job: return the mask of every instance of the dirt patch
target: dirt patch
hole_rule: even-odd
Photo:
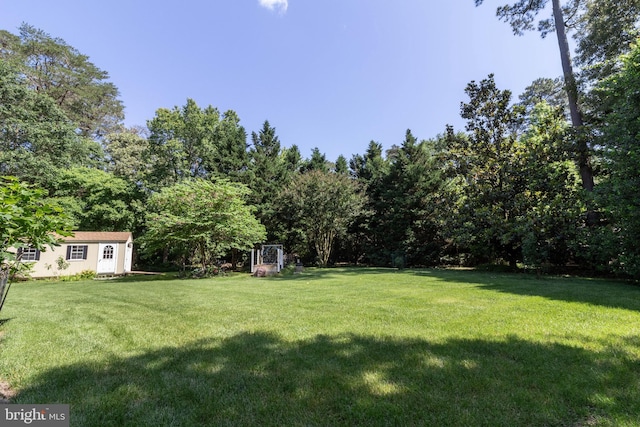
[[[9,384],[5,381],[0,380],[0,404],[6,404],[10,403],[10,400],[16,395],[15,391],[10,388]]]

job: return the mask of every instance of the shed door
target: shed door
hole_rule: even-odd
[[[113,243],[100,243],[98,250],[98,257],[97,272],[98,274],[111,273],[116,273],[117,255],[117,244]]]

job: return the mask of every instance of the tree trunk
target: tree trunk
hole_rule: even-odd
[[[583,117],[578,102],[578,92],[576,80],[572,66],[569,47],[562,10],[560,4],[560,0],[552,0],[555,28],[558,40],[566,90],[568,97],[572,125],[576,133],[576,144],[578,159],[577,159],[582,182],[583,188],[589,192],[593,191],[594,185],[593,173],[589,156],[587,140],[583,127]]]
[[[10,270],[8,269],[0,268],[0,309],[1,311],[6,299],[6,296],[9,290],[9,286],[10,286],[9,282]]]
[[[327,267],[331,252],[333,239],[333,232],[319,232],[315,240],[315,245],[319,260],[320,267]]]
[[[232,248],[232,254],[231,263],[232,267],[231,268],[232,270],[236,270],[238,262],[239,257],[239,253],[238,249],[234,248]]]

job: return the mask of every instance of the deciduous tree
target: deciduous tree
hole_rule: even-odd
[[[184,259],[198,260],[205,269],[212,266],[216,258],[233,249],[242,250],[250,250],[256,243],[264,241],[266,235],[264,226],[255,218],[252,207],[248,206],[245,201],[250,189],[242,184],[220,179],[213,182],[208,180],[195,178],[186,180],[169,187],[164,188],[151,196],[148,203],[147,230],[142,238],[143,250],[147,253],[168,248]]]
[[[461,105],[461,116],[467,120],[468,139],[455,138],[451,131],[448,138],[449,150],[451,155],[449,164],[457,171],[456,175],[462,179],[462,191],[456,203],[457,210],[450,219],[456,224],[458,242],[467,247],[479,257],[488,257],[490,261],[501,257],[514,266],[521,255],[521,241],[516,232],[518,218],[522,213],[522,207],[517,202],[516,196],[525,189],[525,177],[520,171],[522,166],[516,155],[517,130],[522,119],[520,109],[511,107],[511,91],[498,89],[492,75],[478,83],[474,81],[468,84],[465,91],[470,99]]]
[[[51,201],[64,208],[67,213],[74,221],[74,229],[88,231],[135,231],[141,226],[142,194],[134,183],[102,170],[82,167],[75,167],[60,171],[58,179],[48,185]]]
[[[161,108],[157,110],[154,118],[148,122],[150,151],[154,168],[151,179],[156,183],[154,190],[177,183],[184,179],[209,176],[210,172],[209,167],[214,159],[216,133],[220,120],[220,114],[212,105],[202,110],[193,99],[188,99],[186,105],[180,108],[176,106],[172,109]]]
[[[151,178],[156,184],[154,189],[174,184],[188,178],[203,178],[224,177],[238,181],[248,165],[246,134],[236,113],[230,110],[221,115],[217,109],[211,106],[200,108],[193,99],[188,99],[186,105],[169,110],[165,108],[158,109],[154,118],[148,122],[149,132],[150,162],[153,167]]]
[[[621,57],[622,67],[621,71],[602,82],[597,88],[603,101],[604,123],[599,141],[602,147],[608,173],[607,179],[603,183],[603,188],[599,195],[606,207],[613,223],[618,249],[615,260],[621,270],[636,277],[640,277],[640,250],[638,246],[640,238],[640,162],[640,48],[637,44],[630,53]]]
[[[280,205],[283,209],[283,214],[291,217],[292,221],[305,235],[308,243],[312,245],[318,258],[319,265],[326,266],[329,262],[336,238],[345,234],[349,225],[358,215],[364,205],[364,197],[356,182],[346,175],[317,170],[313,170],[296,176],[282,193],[280,199]]]
[[[141,187],[148,186],[148,177],[153,168],[148,137],[144,128],[131,128],[107,135],[105,139],[105,152],[108,164],[107,169],[116,176],[127,180]]]
[[[58,245],[60,237],[71,236],[71,222],[61,209],[45,201],[46,191],[32,187],[19,181],[16,177],[0,177],[0,311],[4,305],[11,283],[11,276],[16,272],[19,265],[20,257],[18,251],[25,248],[34,248],[42,251]]]

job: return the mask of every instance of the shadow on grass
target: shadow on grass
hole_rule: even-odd
[[[229,338],[203,340],[184,347],[163,348],[128,357],[117,357],[104,364],[80,364],[55,368],[42,374],[12,400],[17,403],[69,403],[71,407],[71,424],[87,426],[230,425],[472,425],[476,426],[595,425],[640,422],[640,388],[636,359],[620,349],[607,348],[598,353],[559,344],[542,345],[513,338],[501,341],[455,339],[440,343],[417,339],[376,338],[358,335],[318,336],[308,340],[289,342],[272,333],[240,333]],[[640,343],[636,340],[625,344],[636,352]]]
[[[476,285],[483,289],[525,296],[537,296],[560,301],[584,303],[608,307],[640,311],[640,285],[629,282],[601,279],[545,276],[539,278],[534,275],[513,273],[497,273],[470,271],[442,270],[435,269],[431,270],[415,270],[413,274],[432,278],[458,284],[463,283]]]

